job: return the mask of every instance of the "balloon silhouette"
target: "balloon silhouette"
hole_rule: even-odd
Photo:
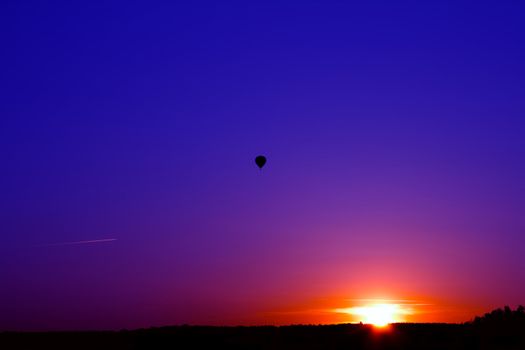
[[[266,164],[266,160],[267,161],[265,156],[260,155],[255,158],[255,162],[260,169]]]

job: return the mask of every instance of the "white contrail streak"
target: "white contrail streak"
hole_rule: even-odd
[[[98,243],[102,243],[115,241],[118,239],[114,238],[110,238],[106,239],[88,240],[77,241],[67,242],[63,242],[47,244],[43,245],[44,246],[59,246],[74,245],[89,244]]]

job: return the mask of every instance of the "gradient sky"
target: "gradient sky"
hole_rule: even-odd
[[[525,304],[525,9],[521,1],[465,2],[439,0],[406,2],[282,1],[196,2],[192,5],[129,1],[95,2],[2,1],[0,8],[0,330],[115,329],[187,323],[196,324],[328,323],[358,320],[332,310],[354,307],[380,297],[410,306],[406,321],[460,322],[498,306]],[[267,166],[260,172],[252,160],[260,153],[268,156]]]

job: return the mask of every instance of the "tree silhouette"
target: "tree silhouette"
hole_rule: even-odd
[[[512,310],[509,306],[504,306],[504,309],[499,308],[487,313],[480,317],[475,317],[471,324],[479,326],[485,326],[483,325],[492,326],[502,325],[509,326],[516,326],[525,325],[525,306],[519,305],[516,310]]]

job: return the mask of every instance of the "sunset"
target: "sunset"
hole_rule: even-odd
[[[365,323],[371,324],[375,326],[383,327],[391,323],[400,321],[396,316],[398,312],[399,306],[395,304],[375,304],[370,306],[358,307],[338,310],[341,312],[347,313],[358,316],[363,318]]]
[[[463,1],[282,1],[256,2],[56,1],[4,1],[0,6],[2,35],[0,125],[0,349],[34,348],[43,333],[65,338],[77,332],[94,332],[84,341],[101,350],[96,336],[109,337],[107,349],[163,348],[163,338],[155,333],[160,328],[172,335],[165,348],[217,347],[261,349],[356,348],[456,349],[493,344],[490,339],[508,339],[509,349],[525,345],[521,331],[525,290],[525,7],[518,1],[467,2]]]

